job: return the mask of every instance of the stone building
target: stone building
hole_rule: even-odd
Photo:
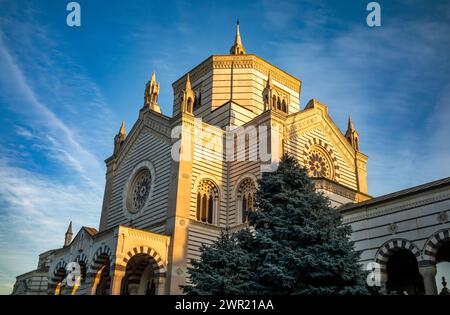
[[[135,124],[127,135],[123,124],[114,139],[114,152],[106,161],[106,184],[99,229],[84,227],[72,238],[72,227],[68,229],[63,247],[40,254],[38,269],[17,277],[13,294],[181,294],[180,285],[186,283],[187,269],[192,259],[198,259],[200,244],[210,244],[225,228],[235,230],[247,225],[245,212],[253,210],[253,195],[262,172],[272,170],[283,153],[294,155],[302,165],[306,166],[318,189],[328,196],[333,206],[342,208],[348,222],[353,225],[358,249],[363,250],[363,262],[377,258],[379,262],[384,262],[386,236],[367,241],[363,231],[374,229],[381,225],[366,209],[397,200],[373,199],[368,195],[366,180],[366,156],[359,150],[359,136],[350,118],[346,133],[341,132],[329,115],[327,106],[314,99],[309,101],[304,108],[300,108],[301,81],[256,55],[247,53],[243,45],[238,23],[235,40],[228,55],[211,55],[173,83],[173,113],[171,117],[162,114],[158,101],[160,86],[154,73],[145,88],[144,101]],[[401,221],[384,214],[387,222],[397,224],[399,234],[403,227]],[[447,220],[444,224],[425,230],[431,235],[444,228],[449,228]],[[81,280],[73,285],[68,281],[74,273],[81,275]],[[446,213],[444,209],[436,210],[432,203],[433,212]],[[438,233],[439,240],[445,239]]]

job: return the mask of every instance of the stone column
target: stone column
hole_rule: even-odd
[[[120,295],[121,293],[121,287],[122,281],[125,275],[125,271],[115,269],[111,274],[110,294],[111,295]]]
[[[427,295],[436,295],[438,294],[437,289],[435,278],[437,271],[434,262],[430,262],[426,261],[427,262],[423,262],[419,263],[419,271],[423,278],[424,283],[425,293]]]

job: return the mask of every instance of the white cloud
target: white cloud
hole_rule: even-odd
[[[450,175],[450,162],[449,151],[445,144],[449,138],[448,118],[450,114],[449,87],[450,82],[447,75],[450,69],[447,52],[450,42],[450,38],[443,38],[442,34],[450,32],[450,23],[446,21],[431,21],[425,19],[418,21],[403,21],[376,29],[371,29],[364,25],[349,25],[328,38],[323,33],[316,30],[304,33],[301,39],[272,43],[274,55],[274,63],[296,75],[303,81],[301,100],[303,108],[310,98],[317,98],[329,106],[331,116],[345,132],[347,115],[351,114],[361,137],[361,144],[363,152],[369,155],[368,170],[369,193],[376,195],[387,193]],[[292,33],[300,31],[293,28]]]
[[[0,198],[2,205],[2,211],[0,215],[0,246],[2,254],[0,258],[0,294],[10,294],[16,276],[36,268],[38,254],[47,250],[60,247],[63,242],[64,233],[70,220],[74,221],[75,228],[84,225],[91,225],[97,227],[101,202],[101,196],[93,191],[89,186],[80,181],[69,183],[37,174],[20,168],[11,166],[5,160],[0,160]]]
[[[75,227],[86,225],[97,227],[100,214],[104,182],[104,165],[101,159],[106,155],[105,148],[110,149],[112,143],[104,144],[109,135],[111,114],[98,87],[83,73],[82,69],[58,51],[46,29],[38,24],[33,24],[32,16],[25,16],[19,22],[9,17],[1,20],[0,43],[0,95],[4,113],[12,113],[15,121],[14,130],[19,139],[25,139],[30,146],[14,143],[14,139],[0,143],[0,252],[0,293],[10,294],[16,275],[35,269],[39,253],[62,245],[65,230],[69,221],[73,219]],[[32,153],[37,151],[54,164],[34,160]],[[58,57],[62,61],[63,67],[57,62]],[[26,15],[32,12],[24,10]]]

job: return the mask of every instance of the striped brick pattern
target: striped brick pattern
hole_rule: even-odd
[[[136,247],[131,250],[127,254],[123,259],[123,264],[122,266],[128,269],[131,265],[129,267],[128,262],[132,261],[132,258],[137,255],[141,255],[145,257],[144,264],[152,263],[155,276],[158,277],[165,277],[166,272],[166,268],[163,261],[158,253],[154,250],[148,247],[144,246],[139,246],[141,247]]]
[[[53,295],[55,291],[57,285],[65,279],[66,275],[66,270],[67,264],[64,260],[60,260],[54,269],[53,273],[49,279],[48,286],[48,293],[49,295]]]
[[[436,262],[436,256],[439,249],[443,244],[445,242],[449,240],[450,240],[450,229],[445,229],[437,232],[431,237],[429,239],[425,245],[424,250],[424,260],[427,260],[432,262]]]
[[[420,251],[416,245],[405,239],[394,239],[385,243],[378,251],[376,255],[375,261],[380,264],[380,270],[386,270],[386,266],[389,259],[393,252],[397,250],[404,249],[409,250],[416,258],[418,261],[420,258]]]

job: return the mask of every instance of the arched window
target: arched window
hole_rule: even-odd
[[[275,95],[273,96],[272,105],[273,109],[276,109],[277,97]]]
[[[188,113],[192,113],[192,98],[188,97],[190,98],[187,99],[186,110]]]
[[[280,110],[281,110],[281,102],[279,97],[277,100],[277,109]]]
[[[203,222],[212,224],[214,221],[216,216],[215,213],[217,208],[218,200],[218,190],[216,185],[210,180],[202,180],[198,186],[197,197],[197,209],[196,216],[197,220]]]
[[[196,93],[196,95],[194,103],[194,110],[196,110],[196,109],[201,107],[202,97],[202,96],[201,92],[197,92],[199,93]]]
[[[286,102],[283,98],[282,105],[282,111],[286,113],[287,113],[287,107]]]
[[[355,137],[355,148],[358,152],[359,150],[359,142],[358,137]]]
[[[237,223],[239,224],[247,222],[248,214],[249,212],[254,211],[254,196],[256,189],[254,181],[250,178],[246,178],[242,180],[238,187],[237,194]]]

